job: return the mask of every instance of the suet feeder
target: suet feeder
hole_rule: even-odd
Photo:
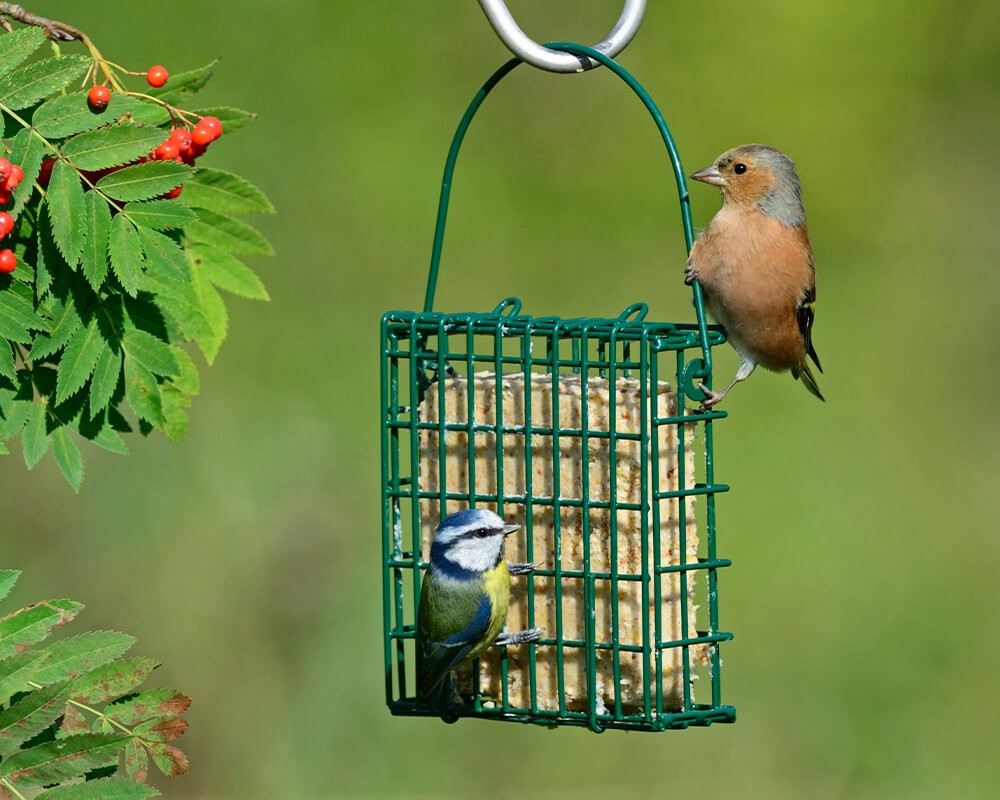
[[[636,303],[614,317],[565,319],[523,314],[520,300],[509,296],[489,311],[449,313],[433,309],[450,188],[458,152],[470,122],[488,93],[522,61],[516,57],[494,73],[474,98],[457,129],[447,158],[423,312],[392,311],[383,315],[381,327],[381,426],[385,689],[389,708],[394,715],[438,715],[416,696],[415,625],[421,581],[434,528],[445,516],[463,508],[488,507],[522,528],[508,539],[507,561],[538,564],[533,574],[513,577],[506,629],[545,628],[538,643],[493,648],[457,671],[457,686],[464,702],[452,704],[445,719],[467,717],[544,724],[659,731],[735,720],[735,708],[722,704],[720,644],[732,637],[719,629],[718,577],[729,561],[717,556],[714,495],[729,488],[714,481],[712,425],[726,412],[700,410],[700,382],[711,383],[712,350],[726,340],[720,327],[707,325],[699,286],[694,285],[694,323],[649,322],[645,303]],[[677,149],[659,110],[638,81],[612,59],[580,44],[555,43],[546,48],[593,59],[620,77],[645,105],[660,131],[676,181],[687,248],[694,242],[687,189]]]

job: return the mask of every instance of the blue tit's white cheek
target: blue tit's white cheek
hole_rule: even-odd
[[[494,567],[498,562],[503,541],[502,536],[491,536],[483,538],[473,537],[464,537],[450,544],[444,554],[445,558],[456,564],[463,569],[476,572],[483,572]]]

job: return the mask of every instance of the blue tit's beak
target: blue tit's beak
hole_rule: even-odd
[[[725,184],[725,179],[714,165],[698,171],[690,175],[691,179],[703,182],[712,185],[721,186]]]
[[[513,533],[520,529],[520,525],[516,524],[505,524],[503,530],[504,536],[508,536]]]

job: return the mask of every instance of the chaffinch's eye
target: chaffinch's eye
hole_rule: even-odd
[[[747,168],[746,164],[742,163],[737,163],[734,167],[735,174],[742,174],[746,172]]]

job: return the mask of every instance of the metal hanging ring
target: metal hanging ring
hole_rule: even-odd
[[[478,0],[493,28],[503,42],[514,54],[525,62],[543,70],[564,73],[581,72],[598,66],[598,62],[588,57],[552,50],[536,42],[524,33],[514,19],[503,0]],[[646,0],[625,0],[622,14],[608,35],[592,47],[611,59],[619,54],[630,42],[639,28],[645,12]]]

